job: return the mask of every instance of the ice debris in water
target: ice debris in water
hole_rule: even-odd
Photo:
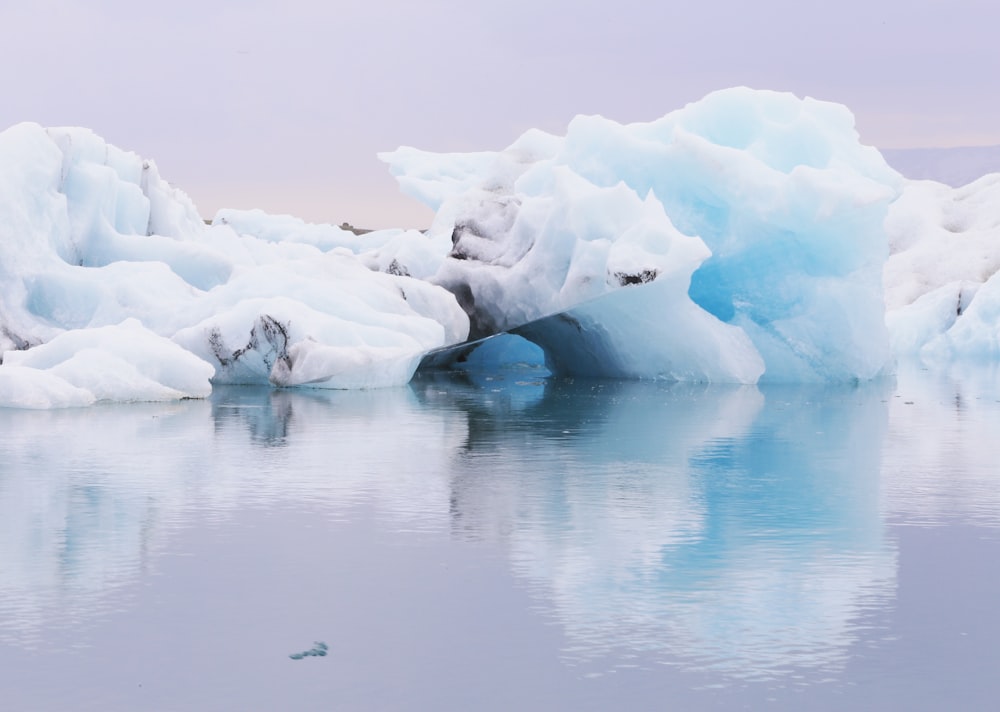
[[[317,641],[312,649],[297,653],[290,654],[289,657],[294,660],[298,660],[312,656],[322,657],[327,655],[328,645],[321,641]]]

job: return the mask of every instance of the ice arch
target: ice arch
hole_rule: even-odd
[[[438,210],[428,235],[451,245],[437,270],[427,278],[454,293],[470,318],[472,339],[513,330],[542,345],[559,368],[607,376],[709,381],[847,381],[872,379],[892,368],[880,277],[889,251],[883,222],[904,181],[873,148],[860,145],[851,114],[845,107],[782,93],[737,88],[718,92],[653,122],[625,125],[597,116],[576,117],[562,137],[531,130],[501,152],[436,155],[405,147],[383,156],[405,190]]]

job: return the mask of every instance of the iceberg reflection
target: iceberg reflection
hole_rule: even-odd
[[[957,521],[983,526],[1000,527],[1000,470],[998,466],[997,434],[1000,430],[1000,368],[995,364],[962,363],[932,374],[917,364],[904,363],[900,370],[897,389],[889,401],[889,432],[885,442],[885,462],[883,468],[883,507],[888,521],[934,526]]]
[[[522,379],[515,373],[492,377],[421,377],[405,388],[376,391],[287,391],[267,389],[220,389],[207,401],[95,407],[82,411],[0,411],[0,640],[31,646],[49,626],[81,626],[132,605],[132,588],[187,529],[195,542],[245,508],[322,512],[329,522],[362,522],[381,531],[418,533],[411,546],[427,546],[451,538],[501,552],[513,573],[565,630],[565,660],[595,674],[628,660],[643,665],[670,664],[740,678],[789,677],[804,669],[837,672],[865,630],[894,599],[897,575],[896,542],[886,532],[886,516],[902,516],[916,499],[904,495],[906,480],[894,473],[907,462],[900,449],[934,446],[931,438],[916,442],[926,425],[895,418],[936,418],[928,396],[924,410],[902,405],[885,383],[853,387],[768,387]],[[967,424],[957,417],[944,447],[957,447]],[[935,475],[920,486],[944,492],[952,480]],[[904,437],[909,424],[916,428],[905,444],[884,453],[887,441]],[[462,597],[462,571],[456,566],[449,590]],[[883,477],[883,457],[894,471]]]
[[[222,388],[208,400],[154,404],[100,405],[87,409],[39,411],[0,410],[0,638],[30,644],[44,625],[83,625],[122,608],[122,586],[136,582],[180,530],[194,528],[200,533],[244,507],[315,506],[343,519],[358,503],[371,503],[386,527],[423,529],[447,521],[448,485],[443,460],[465,437],[465,419],[446,410],[426,411],[406,388],[369,391],[285,391],[260,388]]]
[[[766,677],[804,667],[833,666],[844,660],[866,610],[886,603],[895,591],[896,552],[885,534],[879,506],[879,467],[887,417],[885,385],[805,388],[703,387],[620,382],[551,385],[541,400],[518,413],[518,425],[494,429],[453,462],[453,514],[456,530],[500,541],[509,548],[513,569],[553,605],[570,638],[569,658],[581,664],[636,654],[647,663],[680,661],[742,677]],[[471,424],[485,418],[486,406],[467,404]]]

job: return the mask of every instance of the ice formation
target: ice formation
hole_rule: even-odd
[[[113,147],[86,129],[49,129],[22,123],[0,133],[0,405],[47,408],[113,400],[150,400],[204,396],[209,382],[361,389],[406,384],[423,358],[446,364],[464,358],[485,338],[478,364],[542,355],[552,374],[738,383],[867,380],[892,371],[895,356],[937,360],[1000,355],[1000,193],[1000,174],[958,188],[901,178],[873,148],[860,145],[849,110],[836,104],[740,88],[717,92],[653,122],[622,125],[597,116],[576,117],[561,137],[532,129],[503,151],[439,155],[404,147],[382,156],[405,191],[437,209],[430,230],[383,230],[365,234],[256,211],[222,210],[208,226],[187,197],[161,179],[154,163]],[[488,339],[508,331],[531,343]]]
[[[1000,266],[1000,174],[990,174],[963,187],[953,188],[933,181],[913,181],[908,183],[901,197],[893,205],[886,223],[891,252],[884,274],[887,316],[894,351],[901,357],[916,357],[931,363],[951,360],[956,358],[993,359],[1000,355],[1000,281],[996,276]]]
[[[352,252],[354,234],[328,226],[311,229],[295,219],[225,212],[214,225],[207,227],[188,198],[160,178],[154,163],[117,149],[85,129],[47,129],[22,123],[0,133],[0,348],[5,353],[0,371],[0,405],[39,407],[82,404],[98,400],[149,400],[205,396],[208,376],[215,383],[265,383],[343,388],[406,384],[425,351],[466,338],[468,320],[447,291],[412,277],[373,272]],[[288,239],[274,233],[278,226]]]
[[[12,402],[29,407],[49,407],[85,405],[98,401],[157,401],[206,396],[211,392],[210,380],[213,374],[212,366],[173,342],[146,329],[135,319],[128,319],[117,325],[65,331],[46,343],[24,351],[7,352],[0,374],[0,402]],[[31,383],[42,387],[30,387]]]
[[[624,125],[599,117],[576,117],[562,138],[531,130],[502,152],[440,156],[408,149],[382,155],[406,191],[439,209],[429,235],[437,240],[450,235],[451,251],[431,280],[454,292],[471,317],[473,337],[511,328],[542,346],[555,371],[592,375],[720,381],[842,381],[873,378],[892,366],[883,313],[880,276],[888,251],[883,222],[904,181],[873,149],[859,144],[851,114],[841,106],[779,93],[734,89],[718,92],[654,122]],[[527,331],[517,326],[545,318]]]

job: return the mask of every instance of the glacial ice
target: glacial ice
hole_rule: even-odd
[[[98,401],[159,401],[207,397],[211,392],[210,380],[214,371],[211,365],[175,343],[144,328],[137,319],[128,319],[117,325],[65,331],[46,343],[24,351],[8,352],[0,369],[0,403],[17,403],[31,407],[52,407],[85,405]],[[37,398],[21,392],[21,382],[29,379],[45,385]]]
[[[160,178],[155,163],[110,145],[86,129],[19,124],[0,133],[0,406],[42,407],[77,406],[104,400],[155,400],[204,396],[211,384],[369,388],[406,384],[429,353],[435,362],[496,367],[506,360],[541,359],[551,374],[739,383],[867,380],[893,371],[895,359],[917,358],[926,363],[1000,356],[1000,173],[960,188],[905,179],[886,165],[878,151],[860,144],[850,112],[841,105],[740,88],[718,92],[652,122],[623,125],[594,115],[575,118],[562,137],[531,129],[503,151],[438,155],[406,147],[380,155],[406,192],[436,208],[435,220],[427,232],[398,229],[362,233],[259,211],[223,210],[207,225],[187,196]],[[504,340],[474,341],[506,331],[521,338]]]
[[[541,344],[556,372],[607,376],[743,382],[867,380],[892,368],[888,336],[883,317],[881,274],[888,251],[883,225],[890,202],[898,196],[904,180],[887,165],[876,150],[859,144],[851,114],[842,106],[784,94],[739,88],[718,92],[654,122],[624,125],[599,117],[576,117],[562,138],[531,130],[502,152],[442,156],[405,149],[382,155],[404,190],[438,208],[430,238],[451,237],[452,249],[431,281],[454,292],[469,314],[474,338],[560,313],[571,317],[567,325],[551,319],[523,335]]]
[[[886,315],[894,351],[901,357],[915,357],[931,364],[958,358],[994,359],[1000,355],[1000,284],[996,277],[1000,264],[1000,174],[991,174],[958,189],[930,181],[910,181],[891,208],[886,224],[891,253],[884,272]]]
[[[353,234],[326,225],[281,239],[272,228],[301,224],[291,218],[221,215],[218,224],[206,225],[188,198],[160,178],[154,163],[113,147],[86,129],[47,129],[31,124],[20,124],[0,133],[0,350],[5,352],[0,370],[0,405],[38,407],[81,404],[95,400],[149,400],[206,395],[207,371],[213,383],[266,383],[340,388],[389,386],[407,383],[425,351],[466,338],[467,318],[446,290],[408,276],[374,273],[351,251]],[[171,363],[190,372],[186,379],[173,379],[173,369],[143,369],[153,363]],[[61,355],[58,364],[41,358],[49,345]],[[231,225],[255,227],[261,234],[242,234]],[[63,379],[56,380],[23,370],[31,368]],[[89,344],[87,334],[100,334],[100,345]]]

